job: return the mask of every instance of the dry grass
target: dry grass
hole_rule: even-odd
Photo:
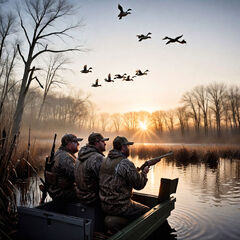
[[[168,158],[168,161],[175,160],[177,163],[182,164],[195,163],[204,162],[208,164],[209,166],[213,166],[217,164],[219,160],[219,158],[240,159],[240,146],[236,145],[190,145],[186,146],[182,145],[170,146],[148,145],[144,145],[139,144],[131,147],[131,156],[133,157],[137,156],[141,159],[145,160],[159,156],[170,151],[174,151],[174,155],[172,158]]]
[[[15,166],[15,168],[14,177],[19,178],[26,178],[32,175],[35,171],[38,172],[43,170],[44,168],[45,160],[46,156],[50,154],[51,147],[51,143],[47,143],[37,144],[37,142],[30,147],[30,151],[28,153],[27,146],[27,142],[21,142],[18,146],[15,154],[12,160]],[[10,176],[13,176],[13,172],[12,175]]]

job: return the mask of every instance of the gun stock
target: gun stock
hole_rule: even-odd
[[[158,157],[156,157],[146,161],[141,167],[137,168],[138,171],[142,171],[147,165],[149,167],[154,165],[160,161],[161,161],[161,159],[168,156],[173,155],[173,151],[171,151],[167,153]]]

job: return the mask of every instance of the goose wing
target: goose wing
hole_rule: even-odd
[[[179,40],[183,35],[181,35],[177,37],[176,36],[175,40]]]
[[[170,40],[170,38],[166,36],[167,37],[165,37],[161,40]]]
[[[123,9],[121,5],[119,3],[118,5],[118,10],[119,8],[120,12],[123,12]]]

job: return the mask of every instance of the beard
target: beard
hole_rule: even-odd
[[[127,148],[124,153],[125,156],[128,157],[129,157],[129,149]]]

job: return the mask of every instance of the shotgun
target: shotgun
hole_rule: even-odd
[[[142,170],[141,171],[147,166],[149,167],[154,165],[160,161],[161,161],[161,159],[168,156],[173,155],[173,151],[171,151],[167,153],[158,157],[156,157],[146,161],[142,166],[137,168],[138,171]]]
[[[44,184],[39,186],[41,191],[42,191],[42,197],[40,203],[41,204],[43,204],[45,200],[45,199],[47,196],[48,187],[48,183],[46,179],[46,171],[52,172],[51,171],[52,167],[54,163],[55,146],[55,145],[57,134],[55,133],[52,147],[51,151],[50,156],[47,156],[45,162],[45,167],[44,174],[45,180]]]

